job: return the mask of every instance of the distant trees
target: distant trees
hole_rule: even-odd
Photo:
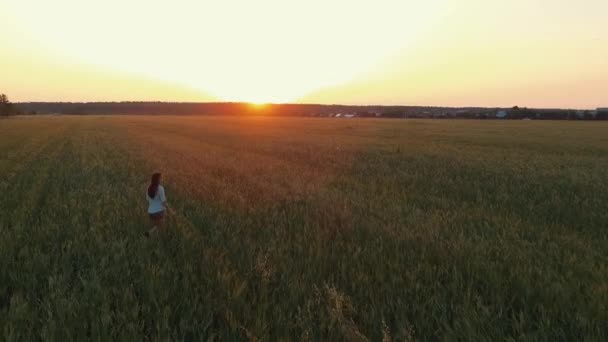
[[[9,101],[8,97],[4,94],[0,94],[0,116],[8,116],[14,114],[14,108],[13,104]]]

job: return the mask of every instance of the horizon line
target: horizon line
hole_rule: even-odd
[[[23,104],[47,103],[48,104],[112,104],[129,104],[143,104],[147,103],[156,104],[220,104],[251,105],[276,106],[287,105],[320,106],[364,107],[413,107],[436,108],[444,108],[473,109],[477,108],[508,109],[518,108],[525,109],[550,110],[594,110],[608,108],[608,104],[606,107],[586,108],[582,108],[544,107],[532,107],[515,105],[511,106],[480,106],[470,105],[464,106],[442,105],[399,104],[363,104],[325,103],[310,103],[288,102],[262,102],[262,103],[243,101],[161,101],[147,100],[145,101],[122,100],[118,101],[25,101],[11,102],[16,105]]]

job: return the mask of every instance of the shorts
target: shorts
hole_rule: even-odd
[[[150,220],[156,222],[160,221],[164,219],[164,211],[159,211],[161,212],[151,213],[149,214]]]

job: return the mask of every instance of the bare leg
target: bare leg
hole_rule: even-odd
[[[161,219],[157,222],[156,223],[157,230],[162,233],[163,231],[164,233],[164,223],[165,219],[163,218]]]
[[[145,235],[149,237],[150,235],[158,230],[158,225],[159,224],[155,223],[152,228],[145,233]]]

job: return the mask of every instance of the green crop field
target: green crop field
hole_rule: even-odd
[[[249,117],[80,116],[18,117],[0,120],[0,340],[94,340],[111,341],[169,340],[352,341],[606,340],[608,336],[608,123],[588,122],[405,120],[355,120]],[[152,172],[161,171],[172,211],[164,231],[147,239],[143,234],[149,228],[145,190]]]

